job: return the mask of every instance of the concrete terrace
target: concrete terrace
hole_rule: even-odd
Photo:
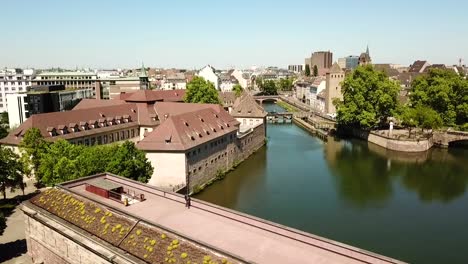
[[[178,194],[165,192],[150,186],[109,174],[101,174],[62,184],[59,187],[111,208],[166,228],[194,240],[240,257],[248,262],[259,263],[404,263],[399,261],[323,238],[306,233],[208,203],[192,198],[192,205],[190,209],[185,208],[185,201],[183,196]],[[145,196],[146,200],[126,207],[121,203],[96,195],[85,190],[86,182],[96,178],[102,178],[121,185],[125,190],[129,189]]]

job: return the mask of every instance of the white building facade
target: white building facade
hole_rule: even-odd
[[[199,71],[197,75],[204,78],[204,79],[213,83],[215,88],[218,90],[220,85],[219,77],[216,75],[215,70],[212,66],[208,65]]]
[[[26,70],[18,69],[5,69],[0,71],[0,112],[8,111],[8,101],[7,94],[15,94],[27,91],[27,87],[31,85],[32,80],[35,75],[35,71],[31,69],[24,69]]]

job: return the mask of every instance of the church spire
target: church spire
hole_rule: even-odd
[[[370,56],[369,47],[367,44],[366,53],[370,58]]]
[[[147,73],[145,67],[144,68],[144,64],[142,61],[142,66],[140,76],[138,77],[147,77]]]

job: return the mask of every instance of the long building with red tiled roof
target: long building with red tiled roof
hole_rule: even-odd
[[[176,90],[166,91],[155,91],[144,90],[121,95],[120,99],[106,100],[83,100],[71,111],[33,115],[5,138],[0,140],[0,144],[17,148],[28,129],[37,127],[46,141],[64,139],[72,143],[88,145],[105,144],[126,140],[130,140],[137,143],[137,147],[147,153],[147,157],[155,169],[149,184],[172,190],[180,189],[188,184],[191,190],[195,190],[214,178],[221,172],[226,171],[255,151],[264,144],[265,133],[264,120],[266,113],[251,96],[245,94],[235,100],[233,106],[229,107],[230,115],[221,105],[181,103],[185,92]]]

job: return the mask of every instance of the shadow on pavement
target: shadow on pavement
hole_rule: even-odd
[[[23,240],[18,240],[10,242],[4,244],[0,244],[0,253],[1,251],[0,258],[0,263],[2,263],[14,258],[18,257],[24,254],[26,254],[27,250],[26,239],[21,239]]]
[[[16,207],[22,202],[30,199],[36,195],[40,193],[40,192],[41,191],[37,190],[36,191],[25,195],[18,195],[12,198],[6,199],[1,199],[0,202],[0,213],[3,213],[4,217],[7,217],[11,215]]]

